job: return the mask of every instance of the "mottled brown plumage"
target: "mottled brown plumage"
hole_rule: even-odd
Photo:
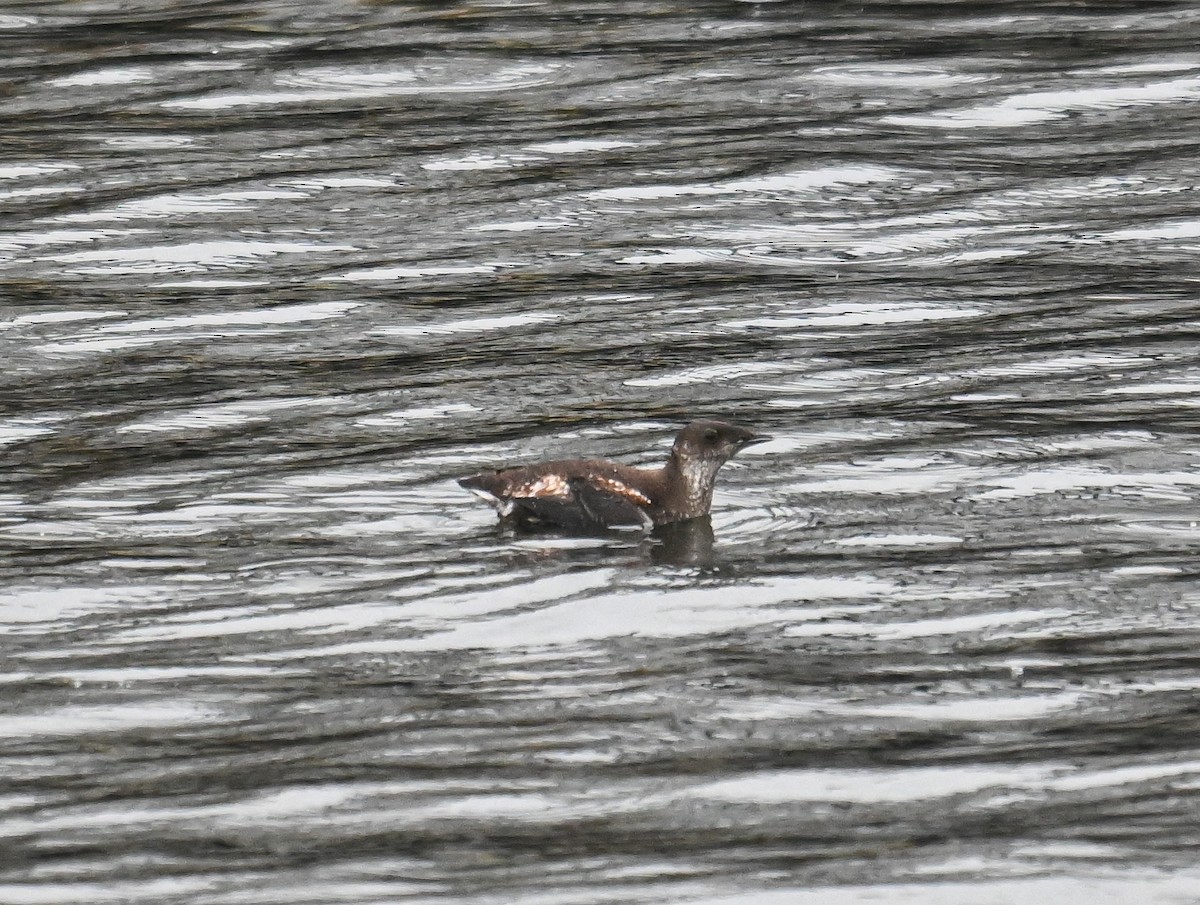
[[[718,421],[694,421],[679,433],[664,466],[645,469],[604,460],[567,459],[486,472],[461,479],[459,483],[494,506],[502,518],[522,523],[550,525],[579,530],[619,527],[647,528],[708,515],[718,470],[729,458],[748,445],[770,439],[738,426]]]

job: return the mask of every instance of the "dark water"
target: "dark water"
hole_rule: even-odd
[[[543,3],[63,2],[7,3],[0,12],[0,445],[0,680],[0,901],[8,903],[808,903],[1194,903],[1200,900],[1200,444],[1200,50],[1200,7],[1190,3]],[[654,462],[680,422],[699,415],[738,419],[777,437],[726,467],[706,539],[508,537],[452,480],[479,467],[581,452]]]

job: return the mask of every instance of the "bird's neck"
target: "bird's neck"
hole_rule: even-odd
[[[682,455],[673,449],[665,467],[667,481],[673,487],[681,488],[683,494],[675,499],[674,505],[680,518],[693,518],[707,514],[710,510],[715,484],[716,474],[722,464],[719,459],[702,458]]]

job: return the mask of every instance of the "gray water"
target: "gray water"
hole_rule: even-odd
[[[625,3],[9,2],[0,11],[0,632],[0,901],[7,903],[464,903],[812,903],[1194,903],[1200,901],[1200,598],[1196,559],[1200,546],[1200,214],[1200,7],[1190,3]],[[453,482],[479,468],[573,454],[655,463],[683,421],[723,416],[775,435],[724,469],[708,537],[511,535]]]

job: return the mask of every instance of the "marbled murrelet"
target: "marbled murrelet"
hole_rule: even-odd
[[[486,472],[459,479],[459,484],[484,499],[497,510],[502,520],[580,530],[619,527],[652,527],[708,515],[719,467],[743,448],[771,438],[723,421],[693,421],[678,434],[666,463],[658,468],[645,469],[604,460],[568,459]]]

